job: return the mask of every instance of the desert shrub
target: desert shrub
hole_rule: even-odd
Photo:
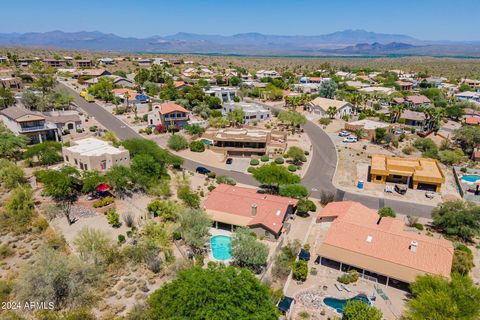
[[[210,192],[214,190],[216,187],[213,185],[209,185],[207,188]]]
[[[353,270],[349,270],[348,272],[337,278],[337,281],[344,284],[348,284],[356,282],[358,280],[359,276],[358,272],[356,270],[352,269]]]
[[[200,204],[200,196],[195,192],[191,191],[189,186],[182,186],[178,188],[177,189],[177,197],[184,202],[185,205],[191,208],[199,208]]]
[[[279,193],[281,196],[294,198],[299,199],[308,196],[308,192],[307,188],[302,185],[298,184],[292,184],[288,185],[285,185],[280,187]]]
[[[319,120],[319,124],[326,126],[327,126],[333,121],[329,118],[322,118],[320,119]]]
[[[306,215],[309,213],[307,212],[312,212],[316,211],[317,208],[314,202],[308,199],[300,199],[297,204],[297,214],[302,215]]]
[[[324,206],[331,202],[333,202],[335,198],[335,193],[330,191],[326,191],[322,190],[320,194],[320,202],[322,206]]]
[[[104,207],[113,203],[114,203],[115,199],[112,197],[105,197],[100,199],[99,199],[94,202],[93,207],[95,208],[99,208]]]
[[[284,159],[280,157],[276,158],[275,158],[274,162],[277,164],[282,164],[284,163]]]
[[[288,168],[288,169],[290,172],[294,172],[297,171],[297,166],[296,166],[292,164],[293,165],[289,165]]]
[[[265,155],[261,156],[260,160],[263,162],[268,162],[269,160],[269,156],[268,155]]]
[[[307,279],[308,273],[308,266],[307,262],[302,260],[297,260],[293,265],[292,269],[292,273],[293,277],[295,280],[304,281]]]
[[[186,138],[180,135],[176,134],[170,137],[167,144],[169,148],[173,150],[178,151],[185,149],[188,147],[188,142]]]
[[[219,184],[225,184],[232,185],[232,186],[236,185],[236,180],[230,177],[224,176],[219,176],[216,178],[216,182]]]
[[[128,228],[131,228],[135,226],[135,222],[133,214],[129,212],[122,214],[122,218],[125,224]]]
[[[190,150],[190,151],[195,152],[204,152],[205,150],[205,146],[203,142],[199,141],[192,141],[189,146]]]
[[[305,156],[307,156],[311,153],[307,150],[305,150],[304,153]]]
[[[396,215],[396,214],[395,210],[390,207],[385,207],[381,208],[377,211],[380,216],[383,217],[395,217]]]
[[[109,208],[106,214],[108,223],[113,227],[116,228],[120,227],[121,224],[119,219],[119,215],[116,211],[115,209],[111,208],[110,210]]]
[[[458,244],[455,249],[452,264],[452,270],[451,268],[452,273],[458,273],[462,275],[467,275],[475,265],[474,263],[474,259],[472,251],[466,246],[462,244]]]
[[[118,243],[121,244],[125,243],[126,239],[124,235],[123,234],[119,234],[121,235],[118,235]]]
[[[254,173],[252,172],[256,169],[253,167],[248,167],[247,172],[252,173]]]
[[[415,223],[414,227],[419,230],[421,231],[424,230],[424,225],[420,223]]]
[[[259,165],[259,160],[257,159],[251,159],[250,164],[250,165],[255,166]]]
[[[416,148],[410,145],[406,145],[408,146],[405,146],[402,150],[403,153],[407,155],[409,155],[416,151]]]
[[[8,257],[13,255],[14,253],[13,249],[6,243],[5,243],[1,245],[0,246],[0,259],[4,259]]]
[[[211,179],[215,179],[216,175],[216,173],[214,172],[209,172],[207,175],[207,177]]]

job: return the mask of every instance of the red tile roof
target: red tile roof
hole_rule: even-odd
[[[465,117],[465,124],[472,125],[476,125],[480,124],[480,117],[478,116],[469,116]]]
[[[334,202],[327,205],[319,215],[319,218],[326,217],[337,217],[332,224],[324,240],[324,244],[368,257],[389,262],[423,272],[449,277],[451,269],[453,254],[453,247],[451,242],[444,239],[438,239],[404,230],[405,224],[401,219],[386,217],[382,218],[378,224],[379,218],[377,212],[356,202],[346,201],[348,202]],[[416,253],[410,250],[411,241],[417,241],[417,248]]]
[[[154,110],[157,106],[159,111],[159,113],[164,115],[173,112],[181,112],[188,113],[189,111],[183,107],[175,103],[171,102],[167,102],[156,106],[153,106]]]
[[[281,230],[283,226],[283,222],[289,205],[296,206],[297,200],[290,198],[257,193],[255,189],[232,186],[222,184],[210,192],[204,204],[206,211],[211,210],[244,217],[251,218],[247,225],[250,226],[260,225],[278,234]],[[252,216],[252,205],[256,203],[257,209],[256,216]]]

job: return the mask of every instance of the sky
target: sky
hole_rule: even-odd
[[[154,35],[168,35],[182,32],[229,35],[248,32],[283,35],[319,35],[349,29],[360,29],[382,33],[392,33],[409,35],[422,40],[435,40],[476,41],[480,40],[480,20],[478,16],[480,9],[480,0],[327,0],[168,0],[136,0],[132,1],[114,0],[84,0],[80,1],[62,0],[19,0],[15,1],[1,1],[0,33],[19,32],[43,32],[57,30],[69,32],[78,31],[98,31],[116,34],[120,36],[146,37]]]

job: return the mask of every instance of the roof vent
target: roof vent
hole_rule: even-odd
[[[252,217],[255,217],[257,213],[257,206],[254,202],[251,207],[251,213]]]
[[[280,216],[281,212],[280,210],[277,210],[275,215],[278,217]]]
[[[410,244],[409,248],[411,252],[415,252],[417,251],[418,243],[417,241],[413,240],[412,240]]]
[[[373,241],[373,237],[370,235],[368,235],[366,240],[369,244],[370,243]]]

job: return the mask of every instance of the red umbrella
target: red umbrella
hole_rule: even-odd
[[[109,184],[103,183],[101,184],[99,184],[96,188],[97,191],[100,192],[105,192],[111,189],[111,186]]]

